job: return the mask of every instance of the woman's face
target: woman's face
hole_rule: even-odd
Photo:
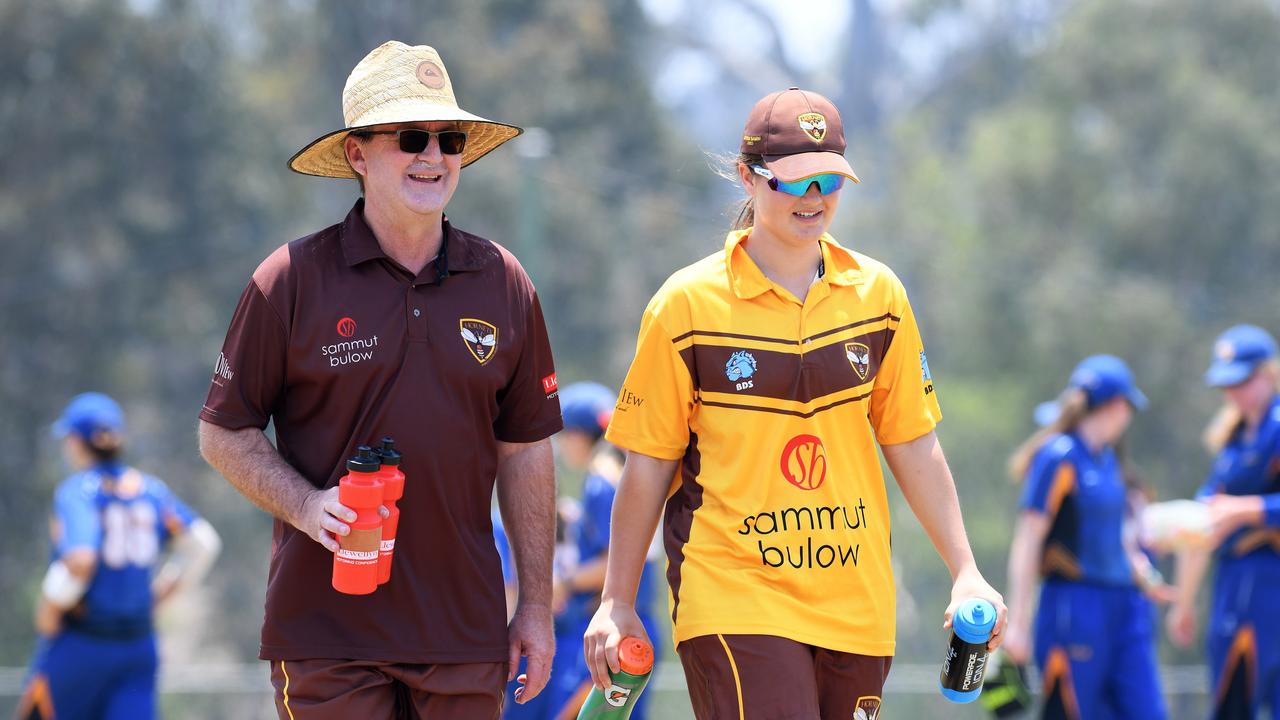
[[[1094,411],[1097,417],[1097,424],[1104,442],[1109,445],[1115,445],[1123,436],[1131,422],[1134,410],[1129,401],[1123,397],[1116,397],[1106,402]]]
[[[839,203],[840,189],[824,196],[820,194],[816,185],[811,183],[805,196],[799,197],[771,189],[767,179],[757,174],[746,164],[738,164],[742,185],[754,201],[755,228],[764,230],[767,235],[788,245],[807,246],[814,242],[830,228]]]
[[[1227,400],[1245,415],[1253,415],[1263,412],[1276,392],[1276,380],[1273,371],[1264,366],[1257,370],[1246,380],[1234,386],[1223,388],[1223,392]]]

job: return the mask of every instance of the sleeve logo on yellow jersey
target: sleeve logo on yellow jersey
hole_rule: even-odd
[[[812,435],[798,435],[789,441],[783,451],[780,464],[783,476],[791,484],[803,490],[815,490],[824,483],[827,473],[827,460],[824,446],[820,438]]]

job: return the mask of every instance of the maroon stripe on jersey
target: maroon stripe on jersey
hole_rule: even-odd
[[[707,407],[717,407],[770,413],[794,416],[807,419],[817,414],[848,403],[857,402],[870,397],[871,393],[870,392],[857,396],[844,399],[819,407],[807,412],[741,404],[711,402],[700,398],[695,401]]]
[[[799,340],[717,331],[691,330],[672,339],[673,344],[693,336],[718,337],[776,343],[788,345],[798,345],[804,342],[812,341],[833,334],[864,325],[887,320],[894,322],[900,321],[900,317],[887,313],[878,317],[866,319],[827,330],[817,334]]]
[[[805,403],[873,381],[896,331],[886,328],[799,354],[722,345],[695,344],[679,352],[693,379],[695,390],[752,397],[767,398]]]
[[[683,548],[688,541],[695,512],[701,507],[703,500],[703,488],[699,482],[701,460],[696,433],[690,432],[690,440],[681,464],[681,485],[666,503],[664,521],[664,544],[668,557],[667,578],[673,594],[672,622],[676,621],[679,608],[682,564],[684,559]]]

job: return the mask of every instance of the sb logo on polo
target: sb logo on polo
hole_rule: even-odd
[[[791,484],[803,490],[815,490],[824,483],[828,470],[825,448],[821,439],[813,435],[803,434],[794,437],[788,442],[783,451],[780,464],[783,477]]]

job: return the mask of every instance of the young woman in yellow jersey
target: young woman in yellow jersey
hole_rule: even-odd
[[[963,526],[954,483],[933,429],[941,416],[916,322],[902,284],[885,265],[838,244],[828,233],[845,180],[859,181],[847,161],[840,115],[830,101],[816,93],[793,88],[764,97],[749,113],[736,172],[749,200],[722,251],[675,273],[654,296],[643,316],[636,354],[605,437],[629,453],[614,507],[607,576],[601,604],[583,641],[595,685],[606,688],[622,636],[646,636],[633,603],[649,540],[663,511],[672,621],[695,712],[699,718],[875,718],[895,647],[895,590],[890,562],[888,501],[877,452],[879,447],[909,503],[951,572],[954,584],[944,619],[967,597],[985,597],[1001,611],[991,646],[999,646],[1005,605],[977,569]]]

